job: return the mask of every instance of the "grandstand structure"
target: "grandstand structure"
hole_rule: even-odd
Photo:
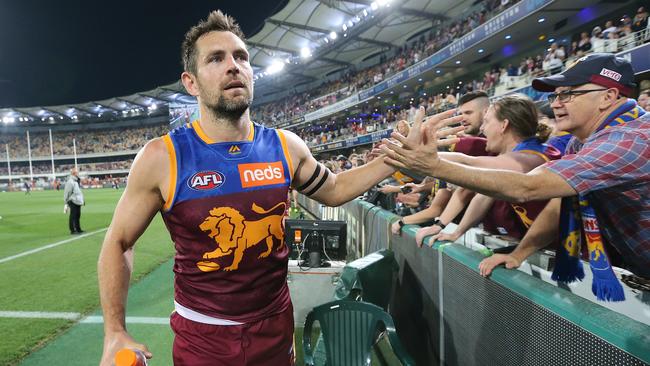
[[[506,75],[506,65],[519,65],[528,58],[540,58],[554,42],[566,48],[568,64],[571,44],[581,32],[587,32],[610,18],[633,12],[642,1],[550,0],[500,0],[444,2],[413,0],[399,2],[358,0],[341,1],[291,0],[280,11],[268,18],[259,32],[249,37],[248,44],[256,81],[252,120],[271,126],[293,130],[306,141],[314,153],[325,157],[379,140],[389,134],[398,119],[409,119],[409,108],[424,104],[430,112],[454,106],[457,95],[468,90],[484,89],[497,96],[528,85],[533,76],[562,70],[542,67],[514,76]],[[29,180],[47,188],[56,180],[66,175],[71,167],[78,166],[84,176],[99,178],[90,181],[100,185],[104,178],[126,177],[130,162],[148,139],[164,134],[170,127],[170,105],[192,105],[195,101],[178,82],[132,95],[72,105],[0,109],[0,171],[0,189],[9,189],[9,184]],[[618,40],[603,40],[591,50],[626,52],[643,74],[648,34],[645,30]],[[536,99],[540,98],[530,90],[523,90]]]

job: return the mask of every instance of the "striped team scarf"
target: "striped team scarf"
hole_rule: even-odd
[[[584,278],[584,271],[580,257],[581,248],[584,240],[586,242],[589,255],[589,263],[593,276],[592,291],[599,301],[623,301],[625,298],[622,286],[614,273],[604,247],[601,232],[595,212],[585,195],[562,198],[560,221],[560,244],[556,257],[556,264],[552,276],[554,281],[571,283]],[[596,132],[632,121],[646,113],[637,105],[635,100],[628,99],[628,101],[611,113],[599,127]],[[582,146],[574,140],[567,147],[566,154],[576,154]]]

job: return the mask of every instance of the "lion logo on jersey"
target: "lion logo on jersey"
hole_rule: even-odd
[[[245,250],[262,242],[266,243],[267,250],[259,255],[257,259],[266,258],[270,254],[273,248],[274,238],[279,240],[278,251],[282,246],[283,240],[282,215],[269,215],[257,221],[249,221],[236,209],[229,207],[218,207],[209,211],[210,216],[206,218],[198,227],[203,231],[208,232],[208,236],[216,241],[217,249],[203,254],[203,259],[214,259],[235,253],[231,266],[223,268],[227,271],[237,270]],[[197,263],[199,269],[205,272],[216,271],[221,267],[216,263],[211,261],[201,261]],[[287,203],[281,202],[266,211],[253,202],[252,209],[257,214],[266,214],[282,206],[284,212]]]

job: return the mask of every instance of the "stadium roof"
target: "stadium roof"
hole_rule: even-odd
[[[266,20],[264,27],[248,40],[251,56],[251,62],[257,70],[258,79],[270,66],[285,62],[285,70],[273,79],[276,86],[293,85],[318,80],[323,76],[358,64],[369,57],[378,53],[403,46],[410,38],[449,18],[455,18],[471,8],[473,0],[453,1],[417,0],[391,1],[350,0],[346,1],[328,0],[290,0],[284,8]],[[255,86],[264,89],[270,85],[262,78]]]
[[[444,19],[457,16],[473,4],[473,0],[453,1],[418,0],[380,0],[376,1],[362,0],[339,1],[335,0],[289,0],[284,8],[266,20],[261,30],[248,39],[251,62],[257,75],[263,75],[274,62],[291,62],[284,71],[268,81],[263,78],[256,83],[257,90],[317,80],[324,75],[357,63],[373,54],[403,45],[408,38]],[[186,93],[179,81],[175,83],[137,94],[78,104],[47,107],[13,108],[0,109],[0,122],[41,122],[50,123],[87,121],[94,122],[103,117],[147,113],[150,107],[154,108],[170,102],[187,102],[193,100]],[[304,49],[309,49],[310,57],[300,57]],[[337,33],[337,38],[333,39],[332,32]]]
[[[455,19],[474,10],[475,0],[447,1],[425,0],[379,0],[371,2],[367,0],[288,0],[286,6],[266,20],[260,31],[248,39],[251,62],[256,74],[256,93],[262,95],[286,89],[287,85],[295,86],[312,81],[323,80],[323,76],[359,63],[377,53],[404,45],[406,41],[448,18]],[[49,107],[11,108],[0,109],[0,122],[38,122],[51,123],[90,122],[157,113],[169,103],[192,103],[194,98],[186,94],[183,85],[179,81],[137,94],[78,104]],[[575,0],[571,2],[557,1],[542,11],[549,25],[562,29],[578,27],[589,19],[576,18],[566,27],[568,17],[576,17],[576,11],[589,6],[590,20],[632,1],[624,0],[619,3],[600,3],[594,7],[595,0]],[[463,66],[479,61],[496,61],[504,56],[503,37],[493,37],[481,43],[481,47],[485,48],[485,54],[467,51],[457,57],[463,57]],[[528,43],[549,27],[532,18],[510,27],[507,31],[518,35],[520,44]],[[446,61],[439,66],[451,70],[463,71],[452,61]],[[285,70],[270,76],[269,66],[277,67],[279,62]],[[422,75],[432,79],[436,75]]]

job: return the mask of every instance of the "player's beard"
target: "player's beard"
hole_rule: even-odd
[[[215,105],[207,105],[215,115],[216,117],[225,119],[233,122],[238,121],[250,106],[252,102],[252,97],[249,95],[239,96],[233,99],[226,99],[224,95],[220,95]]]
[[[215,102],[215,96],[211,93],[204,89],[201,93],[203,95],[207,94],[207,96],[204,100],[205,105],[211,112],[215,118],[229,121],[233,123],[237,122],[251,105],[253,100],[253,91],[245,87],[246,93],[235,97],[231,99],[226,98],[223,93],[217,97]]]

